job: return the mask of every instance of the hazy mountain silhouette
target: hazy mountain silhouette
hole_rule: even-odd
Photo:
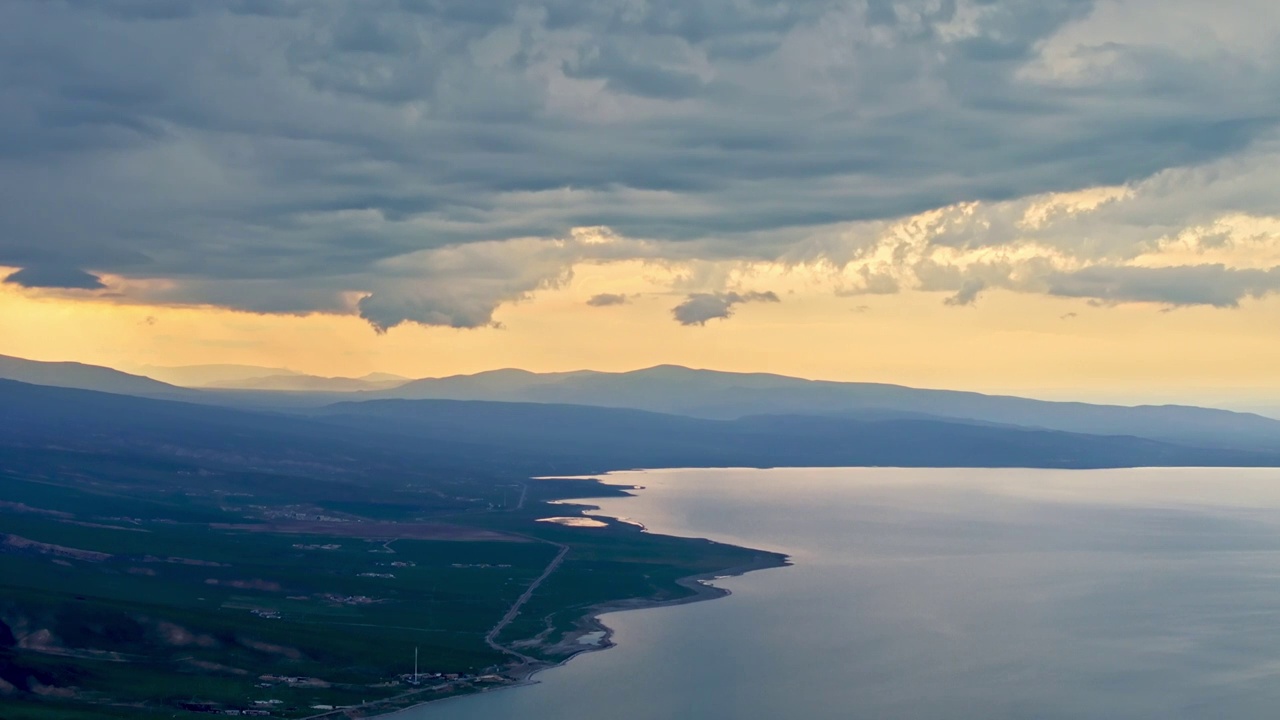
[[[768,414],[865,416],[869,413],[904,413],[949,420],[974,421],[1100,435],[1122,434],[1187,444],[1240,448],[1267,449],[1280,446],[1280,421],[1252,414],[1186,406],[1122,406],[1049,401],[957,391],[921,389],[889,384],[814,381],[762,373],[730,373],[667,365],[623,373],[581,372],[537,374],[519,370],[499,370],[473,375],[417,380],[391,390],[365,394],[369,398],[442,399],[556,403],[639,409],[711,419],[731,419]]]
[[[104,367],[73,362],[45,362],[0,355],[0,378],[39,385],[94,390],[104,392],[166,398],[190,397],[196,395],[192,391],[153,379]]]
[[[394,387],[371,391],[364,389],[378,383],[400,383],[396,376],[374,375],[363,378],[321,378],[300,374],[267,375],[254,380],[237,380],[234,389],[187,389],[102,367],[73,363],[47,363],[0,356],[0,377],[32,383],[260,409],[304,409],[346,400],[430,399],[573,405],[640,410],[707,420],[735,420],[760,416],[808,416],[829,422],[907,420],[1014,427],[1096,435],[1124,435],[1183,445],[1269,452],[1280,447],[1280,421],[1253,414],[1187,406],[1122,406],[1048,401],[956,391],[919,389],[887,384],[814,381],[762,373],[751,374],[698,370],[669,365],[622,373],[586,371],[541,374],[512,369],[407,382]],[[224,372],[274,371],[250,366],[191,366],[201,371]]]
[[[255,390],[293,392],[342,393],[394,388],[407,382],[411,379],[388,373],[370,373],[359,378],[318,376],[301,373],[287,368],[281,368],[231,364],[211,364],[211,365],[165,366],[144,365],[139,368],[142,374],[166,382],[190,388],[221,390]]]
[[[1280,452],[1257,452],[1195,448],[1128,436],[1105,436],[1030,429],[890,413],[870,413],[865,417],[764,415],[725,420],[698,418],[627,409],[541,403],[506,403],[490,401],[392,400],[339,403],[314,411],[313,417],[346,427],[379,433],[459,443],[493,441],[500,451],[554,459],[561,468],[588,466],[594,468],[700,466],[819,466],[864,465],[928,467],[966,466],[989,467],[1100,467],[1160,465],[1267,465],[1280,460]]]
[[[300,392],[344,393],[394,388],[408,382],[408,378],[386,379],[385,374],[377,374],[361,378],[325,377],[300,374],[289,374],[213,382],[200,387],[208,389],[231,389]]]
[[[138,373],[170,384],[188,387],[201,387],[219,383],[245,381],[274,376],[292,376],[301,374],[287,368],[279,367],[267,367],[239,364],[198,364],[196,365],[172,366],[142,365],[135,368]]]
[[[732,420],[712,420],[621,409],[560,405],[441,401],[395,401],[341,404],[316,410],[311,417],[281,415],[0,380],[0,446],[173,456],[210,462],[287,465],[309,473],[329,474],[366,456],[381,463],[400,463],[434,472],[465,472],[477,469],[506,473],[575,474],[634,467],[691,466],[823,466],[850,465],[1036,467],[1114,467],[1153,465],[1280,466],[1280,454],[1191,448],[1131,437],[1087,435],[914,419],[870,421],[845,418],[763,416]]]

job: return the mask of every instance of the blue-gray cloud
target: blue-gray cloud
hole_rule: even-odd
[[[971,278],[964,282],[955,294],[944,300],[945,304],[955,306],[968,306],[974,304],[982,292],[987,287],[985,281],[977,278]]]
[[[1280,292],[1280,267],[1262,268],[1234,268],[1218,263],[1153,267],[1102,263],[1071,270],[1062,270],[1043,260],[976,263],[963,267],[922,263],[912,269],[921,289],[928,291],[945,291],[953,293],[943,300],[946,305],[965,306],[976,304],[983,292],[994,289],[1087,300],[1091,305],[1108,306],[1131,303],[1150,303],[1168,307],[1205,306],[1235,309],[1246,298],[1259,299]],[[1062,318],[1075,317],[1075,313],[1068,312]]]
[[[1186,18],[1241,16],[1239,37],[1227,31],[1191,43],[1113,21],[1106,32],[1130,34],[1078,38],[1100,7],[1091,0],[753,0],[442,2],[435,0],[17,0],[0,4],[0,262],[32,272],[54,263],[94,273],[171,279],[168,302],[207,302],[262,311],[342,310],[347,292],[365,297],[357,310],[382,329],[405,321],[466,327],[491,324],[494,306],[560,276],[560,270],[507,268],[504,279],[482,266],[478,293],[455,268],[430,263],[408,278],[395,261],[425,251],[528,237],[564,237],[572,227],[604,225],[623,235],[667,244],[670,256],[777,259],[802,227],[897,217],[962,201],[994,200],[1129,181],[1242,153],[1280,124],[1280,71],[1274,37],[1248,35],[1278,19],[1275,4],[1246,0],[1227,8],[1175,0]],[[942,240],[967,245],[997,243],[989,227]],[[1271,192],[1250,196],[1257,208],[1278,205]],[[1175,1],[1134,0],[1156,14]]]
[[[92,290],[101,289],[106,287],[97,276],[75,268],[46,265],[32,265],[7,275],[3,282],[29,288],[83,289]]]
[[[588,299],[586,304],[593,307],[605,307],[625,304],[628,302],[628,298],[625,294],[601,293],[592,296]]]
[[[1047,279],[1049,295],[1086,298],[1101,304],[1145,302],[1177,306],[1205,305],[1223,308],[1234,308],[1246,297],[1258,298],[1280,291],[1280,268],[1263,269],[1232,269],[1220,264],[1169,267],[1095,266],[1068,273],[1057,273]]]
[[[780,302],[779,298],[773,291],[740,293],[734,292],[702,293],[694,293],[687,296],[685,300],[672,309],[673,316],[682,326],[701,326],[714,319],[727,319],[732,316],[734,307],[739,304],[749,302]]]

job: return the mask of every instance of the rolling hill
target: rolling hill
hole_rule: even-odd
[[[391,465],[429,469],[432,473],[580,474],[635,467],[696,466],[826,466],[855,465],[1091,468],[1159,465],[1280,466],[1280,454],[1195,448],[1125,436],[1101,436],[912,418],[875,420],[777,415],[715,420],[620,409],[551,404],[450,401],[389,401],[337,404],[316,410],[307,417],[240,410],[0,380],[0,445],[14,450],[50,447],[131,454],[144,453],[222,462],[283,465],[322,475],[358,456]]]
[[[152,397],[175,398],[193,398],[197,395],[192,391],[150,378],[131,374],[105,367],[72,362],[45,362],[0,355],[0,378],[32,384]]]

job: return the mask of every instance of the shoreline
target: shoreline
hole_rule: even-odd
[[[463,700],[474,695],[522,688],[539,683],[537,674],[563,666],[578,656],[617,647],[612,639],[614,632],[601,618],[610,613],[671,607],[718,599],[733,595],[730,590],[710,584],[716,580],[742,576],[757,571],[792,566],[791,557],[785,553],[740,546],[733,546],[755,554],[755,560],[738,565],[677,578],[674,584],[691,592],[683,597],[664,599],[645,597],[609,601],[583,607],[570,629],[552,644],[535,640],[522,647],[507,646],[504,650],[517,657],[527,657],[520,650],[526,648],[536,648],[558,657],[554,659],[530,659],[534,662],[514,660],[494,673],[505,680],[478,687],[469,684],[466,689],[439,697],[418,700],[419,696],[449,692],[449,685],[414,689],[365,705],[335,709],[304,717],[299,720],[358,718],[397,718],[415,709],[438,703]],[[634,520],[593,513],[601,508],[589,503],[596,496],[587,495],[556,500],[552,504],[564,507],[566,516],[606,519],[610,522],[637,527],[645,534],[651,531],[643,524]],[[583,476],[579,478],[552,477],[547,479],[583,479],[606,485],[601,476]],[[591,633],[601,633],[598,642],[584,644],[578,641]],[[627,492],[644,489],[641,485],[613,485]],[[672,535],[693,540],[711,540],[707,538]]]
[[[604,633],[597,644],[577,646],[566,657],[547,667],[534,670],[528,677],[549,668],[560,666],[581,654],[608,649],[617,645],[612,641],[613,630],[604,623],[601,617],[610,613],[671,607],[722,598],[733,594],[730,590],[709,584],[715,580],[737,577],[756,571],[792,566],[789,557],[761,551],[762,556],[756,561],[718,571],[696,574],[677,579],[676,584],[692,591],[691,595],[680,598],[661,600],[638,598],[606,602],[588,607],[583,615],[575,622],[576,628],[550,647],[559,647],[575,643],[580,638],[595,632]]]
[[[692,595],[671,599],[636,598],[606,602],[586,607],[575,623],[575,629],[566,633],[559,641],[546,647],[569,649],[565,656],[554,661],[546,660],[531,664],[513,664],[501,672],[509,675],[509,681],[474,691],[425,700],[381,712],[363,712],[376,704],[346,710],[358,710],[359,715],[345,715],[344,709],[306,718],[372,717],[393,718],[426,705],[464,699],[473,695],[510,690],[537,684],[536,675],[563,666],[580,655],[607,650],[616,646],[612,639],[614,630],[604,623],[602,616],[610,613],[671,607],[723,598],[733,594],[730,590],[712,585],[712,581],[740,576],[756,571],[787,567],[793,565],[789,556],[768,551],[756,551],[760,556],[753,562],[720,570],[696,574],[677,579],[676,584],[691,591]],[[595,632],[604,633],[597,644],[575,646],[579,638]],[[432,690],[422,689],[380,701],[392,702]]]

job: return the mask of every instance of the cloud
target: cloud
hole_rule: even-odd
[[[1066,297],[1087,298],[1105,304],[1134,302],[1163,304],[1171,306],[1204,305],[1223,308],[1234,308],[1246,297],[1258,298],[1280,291],[1280,266],[1268,270],[1252,269],[1231,269],[1219,264],[1201,265],[1171,267],[1096,266],[1069,273],[1054,274],[1047,279],[1049,294]]]
[[[11,273],[3,282],[29,288],[49,288],[94,290],[106,288],[99,277],[79,269],[60,266],[40,265],[32,265]]]
[[[974,304],[982,292],[991,289],[1083,299],[1096,306],[1111,306],[1133,303],[1150,303],[1168,307],[1207,306],[1227,309],[1236,307],[1246,298],[1260,299],[1280,291],[1280,266],[1265,268],[1235,268],[1220,263],[1162,266],[1100,263],[1066,268],[1049,259],[1036,257],[1017,261],[976,262],[965,266],[922,262],[913,268],[921,289],[929,291],[948,291],[953,294],[944,300],[946,305],[961,306]],[[1062,319],[1075,317],[1076,313],[1066,313]]]
[[[624,294],[601,293],[595,295],[588,299],[586,304],[593,307],[602,307],[626,304],[628,301],[628,296]]]
[[[684,301],[672,309],[672,313],[677,322],[686,326],[701,326],[711,319],[727,319],[732,315],[734,306],[745,302],[780,302],[779,298],[773,291],[740,293],[734,292],[706,293],[695,293],[688,295]]]
[[[582,248],[572,243],[524,240],[489,243],[475,243],[421,252],[385,261],[378,266],[379,274],[385,277],[377,282],[375,291],[359,299],[357,305],[359,315],[381,332],[406,322],[469,329],[496,325],[492,315],[499,305],[524,299],[538,289],[559,286],[571,278],[573,262]]]
[[[1257,0],[1212,5],[1191,0],[881,1],[680,0],[499,3],[145,0],[60,2],[0,3],[0,197],[0,266],[86,268],[152,288],[138,298],[276,312],[357,312],[379,329],[410,322],[467,328],[492,325],[494,308],[564,281],[575,263],[633,258],[719,262],[852,262],[908,244],[900,262],[886,256],[850,282],[850,292],[891,293],[914,284],[914,265],[938,252],[1028,249],[1081,264],[1120,265],[1195,227],[1208,246],[1219,218],[1233,212],[1280,215],[1275,138],[1280,118],[1280,5]],[[606,227],[626,243],[524,255],[528,239],[554,244],[583,227]],[[1041,205],[1047,197],[1101,186],[1123,189],[1087,212]],[[533,267],[495,260],[502,247]]]
[[[892,267],[883,265],[873,270],[869,265],[862,265],[854,270],[855,278],[852,285],[841,284],[837,289],[836,294],[840,296],[853,296],[871,294],[897,294],[901,289],[901,284]]]
[[[971,305],[975,302],[982,291],[986,288],[986,284],[983,280],[974,278],[965,281],[964,283],[956,293],[945,300],[945,304],[953,306],[966,306]]]

